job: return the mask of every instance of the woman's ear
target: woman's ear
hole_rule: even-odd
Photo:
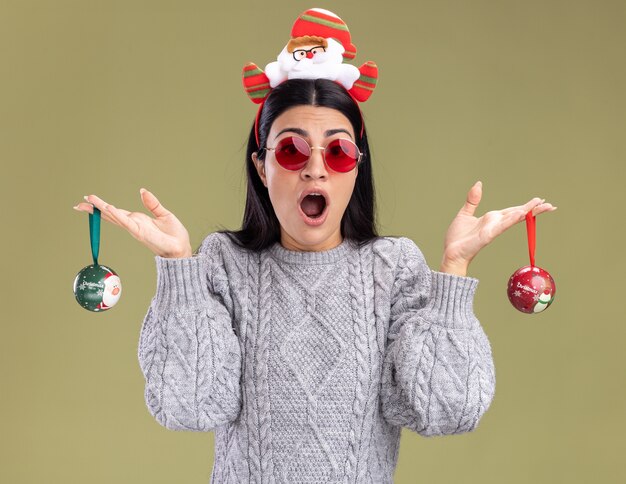
[[[265,172],[265,166],[263,161],[259,160],[257,156],[257,152],[253,152],[251,156],[252,160],[261,180],[266,188],[267,188],[267,184]]]

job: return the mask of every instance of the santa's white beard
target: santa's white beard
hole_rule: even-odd
[[[121,294],[121,290],[117,295],[113,295],[113,294],[109,292],[105,292],[103,295],[103,302],[105,305],[110,307],[116,304],[120,298]]]
[[[322,77],[334,77],[338,69],[339,64],[329,63],[319,63],[315,62],[311,59],[303,59],[299,61],[295,61],[293,67],[286,72],[289,79],[296,78],[312,79]]]

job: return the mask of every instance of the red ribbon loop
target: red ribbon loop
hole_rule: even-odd
[[[527,232],[529,251],[530,263],[531,267],[535,267],[535,257],[536,235],[536,217],[532,214],[532,210],[526,214],[526,220]]]

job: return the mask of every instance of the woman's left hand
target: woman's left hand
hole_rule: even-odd
[[[474,217],[474,213],[482,197],[482,182],[477,182],[468,192],[467,199],[448,229],[445,237],[444,248],[444,253],[439,271],[465,276],[470,262],[482,248],[488,244],[507,229],[515,224],[525,220],[527,213],[531,210],[536,217],[540,213],[557,210],[557,208],[537,197],[532,199],[523,205],[488,212],[479,218]]]

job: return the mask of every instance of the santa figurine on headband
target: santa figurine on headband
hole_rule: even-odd
[[[359,102],[367,101],[375,88],[378,76],[378,69],[374,61],[367,61],[359,68],[343,62],[344,59],[354,59],[356,55],[356,48],[352,43],[348,28],[344,21],[335,14],[327,10],[319,8],[312,8],[304,12],[296,19],[291,31],[291,38],[279,54],[276,61],[267,64],[264,71],[251,61],[243,67],[243,82],[246,92],[252,101],[258,104],[262,103],[272,89],[285,80],[294,78],[307,79],[323,78],[335,81],[344,86],[349,93]]]

